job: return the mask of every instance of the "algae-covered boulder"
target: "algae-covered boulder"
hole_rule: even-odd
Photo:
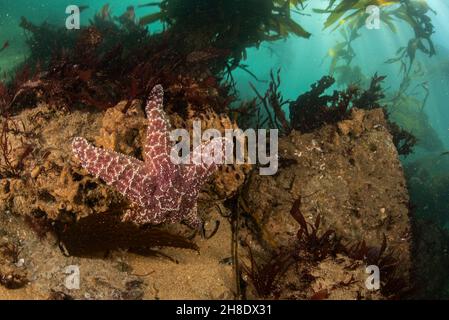
[[[259,242],[261,247],[275,252],[295,244],[299,227],[298,223],[292,215],[291,210],[295,202],[299,204],[298,211],[312,227],[320,216],[319,234],[323,234],[328,230],[335,231],[330,236],[340,239],[350,256],[354,244],[362,243],[375,248],[383,248],[387,246],[397,262],[399,273],[407,279],[410,267],[410,245],[409,200],[403,170],[381,109],[367,111],[352,109],[350,118],[334,125],[328,125],[311,133],[303,134],[295,131],[279,140],[279,170],[275,176],[261,176],[254,172],[250,177],[244,191],[244,205],[252,223],[248,224],[250,229],[259,234]],[[312,266],[307,274],[318,274],[322,277],[322,271],[309,271],[324,265]],[[333,277],[333,272],[328,272],[329,279]],[[301,259],[300,265],[306,265]]]
[[[301,198],[301,213],[310,221],[314,221],[317,215],[321,215],[323,224],[330,227],[347,240],[364,240],[371,244],[380,244],[385,233],[390,244],[399,248],[408,256],[409,221],[408,214],[408,194],[401,164],[390,134],[386,128],[383,111],[379,109],[371,111],[353,110],[351,119],[339,123],[335,126],[328,126],[309,134],[301,134],[295,131],[279,141],[280,168],[276,176],[261,176],[254,172],[245,190],[246,206],[252,210],[254,217],[267,233],[267,241],[274,238],[276,243],[285,243],[289,236],[295,234],[297,227],[289,213],[294,201]]]

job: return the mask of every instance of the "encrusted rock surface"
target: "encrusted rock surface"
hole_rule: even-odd
[[[299,226],[289,213],[296,199],[301,201],[300,211],[308,223],[314,224],[317,216],[321,217],[321,231],[334,230],[343,243],[348,246],[365,241],[369,246],[381,248],[385,234],[387,246],[394,252],[395,257],[400,263],[399,268],[404,276],[408,276],[410,269],[410,251],[411,229],[409,219],[409,199],[402,168],[397,152],[387,128],[382,110],[365,111],[353,109],[350,118],[335,125],[328,125],[312,133],[304,134],[294,131],[288,136],[280,139],[279,144],[280,168],[275,176],[261,176],[254,172],[250,177],[243,194],[244,203],[252,222],[248,225],[251,230],[259,230],[260,237],[259,241],[265,250],[275,250],[294,242]]]
[[[131,102],[122,102],[104,112],[85,112],[80,110],[62,111],[43,105],[27,110],[10,119],[10,123],[19,126],[21,134],[11,131],[6,134],[12,150],[11,159],[19,159],[25,147],[30,146],[31,153],[23,160],[20,172],[17,176],[6,176],[1,181],[0,210],[10,210],[15,213],[29,215],[45,213],[50,219],[57,219],[66,214],[74,215],[78,218],[95,213],[104,213],[118,206],[126,205],[123,197],[98,179],[91,176],[77,163],[70,149],[71,141],[75,136],[82,136],[99,146],[142,159],[142,143],[147,123],[141,102],[136,100]],[[250,168],[248,165],[222,167],[213,177],[200,196],[205,200],[223,200],[232,196],[243,183]],[[211,110],[206,110],[201,117],[203,129],[215,128],[221,131],[238,127],[226,116],[217,114]],[[189,116],[185,122],[179,115],[172,114],[173,122],[178,126],[192,129],[191,123],[198,115],[189,111]],[[5,165],[2,158],[0,164]]]
[[[343,121],[336,126],[327,126],[313,133],[303,134],[294,131],[287,137],[280,139],[279,146],[280,168],[275,176],[260,176],[254,171],[245,189],[244,199],[253,216],[265,232],[267,242],[283,243],[296,234],[297,225],[289,213],[294,201],[301,198],[301,212],[310,223],[321,214],[323,226],[334,229],[344,239],[353,241],[364,240],[370,245],[381,244],[384,233],[390,245],[396,247],[408,257],[409,241],[408,193],[402,169],[397,152],[386,126],[382,110],[365,111],[353,110],[351,119]]]
[[[140,101],[124,102],[104,112],[91,113],[80,110],[60,111],[44,105],[24,111],[12,119],[20,123],[19,130],[8,132],[12,149],[12,159],[17,159],[27,144],[34,146],[30,155],[24,158],[19,176],[3,174],[0,181],[0,228],[2,261],[0,265],[0,297],[8,298],[149,299],[168,298],[189,299],[232,299],[237,291],[231,257],[233,234],[229,219],[233,208],[223,201],[232,197],[243,186],[238,198],[245,212],[240,218],[239,239],[269,253],[294,242],[299,226],[290,214],[293,203],[300,198],[300,210],[307,222],[312,223],[319,214],[323,218],[319,233],[332,228],[345,245],[365,240],[371,246],[380,247],[385,235],[389,249],[393,249],[402,274],[407,275],[410,264],[409,241],[408,198],[401,166],[381,110],[365,111],[353,110],[351,118],[335,125],[330,125],[308,134],[293,132],[279,141],[280,168],[275,176],[261,176],[249,166],[223,168],[204,190],[200,198],[199,211],[205,219],[208,232],[214,229],[213,221],[221,222],[217,232],[211,239],[201,239],[198,235],[192,240],[199,246],[199,253],[193,250],[164,248],[161,252],[173,259],[132,254],[125,250],[115,251],[102,257],[92,258],[66,257],[52,234],[41,235],[24,221],[26,216],[56,220],[105,213],[116,206],[126,205],[125,200],[99,180],[88,175],[74,160],[69,148],[72,137],[82,135],[97,145],[137,157],[141,156],[141,143],[146,124]],[[278,297],[288,299],[385,299],[380,292],[371,292],[365,286],[365,263],[340,253],[320,260],[303,260],[287,270],[276,285],[281,291]],[[207,110],[203,114],[204,126],[221,130],[237,127],[227,117]],[[65,287],[65,267],[79,265],[81,273],[81,290],[70,290]],[[172,123],[177,127],[190,127],[197,114],[189,108],[186,116],[172,115]],[[243,280],[248,283],[246,297],[259,299],[248,276],[243,274]],[[249,266],[248,251],[240,245],[239,260]],[[7,285],[21,287],[17,289],[6,289]],[[186,230],[173,228],[177,232]]]

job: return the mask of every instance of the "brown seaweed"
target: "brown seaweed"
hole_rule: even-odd
[[[295,263],[315,263],[321,261],[330,256],[344,255],[356,261],[362,261],[367,265],[375,265],[379,267],[381,274],[381,294],[387,298],[394,299],[409,296],[412,291],[409,281],[399,267],[399,262],[395,257],[394,251],[388,248],[385,235],[380,247],[368,246],[364,240],[351,245],[343,245],[340,239],[332,229],[321,231],[321,217],[317,216],[313,224],[306,221],[300,210],[301,202],[299,198],[293,205],[290,213],[299,225],[296,240],[291,246],[283,247],[275,253],[264,263],[257,262],[249,246],[248,251],[251,264],[242,266],[244,272],[251,281],[259,297],[278,297],[282,289],[279,282],[287,270]],[[310,299],[326,299],[330,293],[326,290],[314,293]],[[297,272],[297,276],[301,279],[305,276]]]
[[[207,50],[212,47],[221,50],[228,50],[228,59],[223,59],[216,61],[216,68],[221,69],[227,66],[231,69],[235,69],[246,56],[246,49],[250,47],[259,46],[262,41],[272,41],[282,39],[292,34],[300,37],[309,38],[311,34],[301,27],[291,16],[291,7],[296,7],[296,11],[304,9],[297,1],[273,0],[212,0],[208,1],[194,0],[190,1],[178,0],[163,0],[159,5],[161,11],[144,17],[140,20],[140,24],[149,24],[160,20],[174,33],[182,35],[177,44],[181,51],[190,52]]]
[[[294,258],[289,252],[281,252],[272,256],[267,263],[263,264],[257,263],[253,255],[252,251],[248,246],[248,250],[250,259],[250,266],[243,263],[242,266],[242,271],[247,275],[254,287],[259,297],[267,298],[270,297],[278,297],[280,293],[279,281],[291,265],[296,262],[296,254]]]
[[[324,94],[335,82],[335,78],[328,76],[323,77],[316,83],[311,86],[311,90],[299,96],[296,101],[290,103],[290,124],[293,129],[303,132],[309,132],[328,124],[334,124],[347,118],[351,108],[355,108],[369,110],[380,108],[385,111],[387,119],[388,128],[393,136],[393,141],[400,155],[408,155],[412,153],[417,140],[412,134],[399,126],[388,118],[387,106],[381,103],[385,96],[381,83],[385,80],[386,76],[378,76],[377,72],[372,78],[368,89],[364,90],[354,85],[350,85],[346,90],[340,91],[334,90],[331,95]]]
[[[165,246],[195,250],[199,249],[196,245],[181,236],[172,234],[168,232],[155,227],[149,228],[142,228],[130,222],[121,222],[120,217],[110,214],[94,214],[80,219],[76,222],[72,223],[67,223],[57,222],[56,228],[56,232],[60,242],[64,249],[69,255],[78,256],[94,256],[99,254],[106,253],[111,250],[124,249],[136,249],[136,251],[141,252],[146,249],[150,250],[156,247],[163,247]]]
[[[270,126],[274,128],[280,129],[282,133],[289,133],[291,129],[290,125],[282,108],[290,102],[284,100],[279,89],[281,83],[280,76],[280,69],[276,72],[276,77],[271,70],[270,75],[271,80],[269,85],[270,86],[263,97],[257,90],[254,85],[250,83],[251,87],[264,107],[264,110],[267,116]],[[271,114],[273,111],[273,115]]]
[[[341,246],[340,242],[334,230],[330,229],[325,231],[320,234],[321,216],[318,214],[313,224],[307,223],[303,215],[300,210],[301,201],[300,197],[293,205],[290,212],[292,216],[298,223],[300,227],[296,236],[296,246],[309,254],[312,261],[320,261],[330,255],[334,255]]]
[[[296,263],[307,262],[316,262],[322,260],[330,255],[335,255],[336,252],[341,249],[340,241],[333,230],[328,230],[320,233],[321,219],[319,215],[313,224],[307,223],[300,210],[301,199],[298,199],[293,205],[290,212],[294,219],[298,222],[299,226],[295,241],[292,245],[282,247],[270,256],[268,260],[264,263],[257,262],[250,247],[247,245],[250,261],[250,266],[243,264],[242,267],[243,271],[251,281],[258,295],[265,298],[270,297],[278,297],[281,290],[279,283],[285,273],[290,267]],[[297,277],[303,277],[299,273]]]

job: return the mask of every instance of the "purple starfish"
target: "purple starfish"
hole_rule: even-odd
[[[197,199],[201,188],[209,176],[219,168],[213,159],[222,159],[225,148],[225,138],[216,138],[203,144],[195,149],[189,156],[191,160],[202,158],[202,162],[194,161],[189,164],[175,164],[171,159],[170,154],[172,146],[169,135],[170,123],[163,109],[163,87],[157,84],[151,92],[146,107],[146,112],[149,123],[144,148],[144,162],[126,155],[95,147],[87,142],[85,138],[77,137],[73,140],[72,149],[84,168],[97,177],[99,177],[132,201],[132,206],[125,214],[123,220],[132,221],[138,224],[159,224],[164,222],[173,223],[184,221],[193,228],[202,228],[202,222],[197,213]],[[216,150],[220,150],[218,155]]]

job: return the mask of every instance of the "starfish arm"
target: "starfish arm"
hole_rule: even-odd
[[[204,143],[193,150],[191,157],[191,164],[187,166],[187,169],[185,174],[186,180],[194,186],[200,187],[208,178],[218,170],[218,164],[222,163],[224,158],[226,144],[229,140],[225,138],[215,138],[212,140]]]
[[[201,219],[198,214],[197,203],[195,203],[193,207],[190,211],[184,218],[184,222],[191,228],[200,230],[202,228],[203,224],[202,220]]]
[[[160,212],[156,212],[153,210],[144,207],[134,206],[126,211],[125,215],[123,217],[122,221],[129,221],[140,225],[147,224],[151,224],[156,225],[165,222],[165,218]]]
[[[90,173],[94,175],[98,178],[99,177],[133,202],[140,205],[146,205],[151,197],[150,186],[151,173],[148,172],[143,162],[131,157],[108,150],[95,147],[87,142],[84,138],[76,137],[72,143],[72,149],[77,158],[80,160],[82,166]]]
[[[164,93],[161,85],[156,85],[150,93],[145,110],[148,118],[148,124],[145,143],[144,144],[144,157],[146,165],[152,170],[161,171],[162,174],[168,174],[173,171],[173,165],[170,160],[170,146],[171,148],[169,133],[170,123],[163,109],[163,97]]]

